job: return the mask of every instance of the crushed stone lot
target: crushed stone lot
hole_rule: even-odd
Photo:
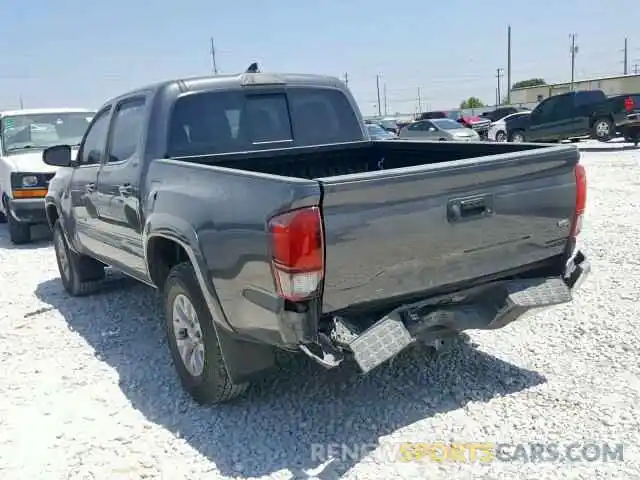
[[[0,225],[0,479],[114,479],[323,478],[509,479],[640,478],[640,331],[640,150],[621,144],[580,143],[589,183],[587,213],[580,242],[594,269],[573,304],[548,310],[498,331],[469,333],[474,344],[431,360],[418,350],[408,352],[363,378],[351,367],[328,372],[304,359],[283,357],[281,370],[268,376],[237,403],[213,408],[197,407],[182,390],[169,359],[157,297],[151,288],[116,278],[103,293],[84,298],[71,298],[62,291],[51,242],[46,239],[18,248],[10,245],[6,225]],[[512,461],[436,461],[427,456],[420,462],[389,461],[389,453],[402,442],[452,442],[527,444],[521,453],[531,455],[531,443],[558,443],[560,451],[578,441],[592,453],[573,460],[529,462],[522,456]],[[332,462],[323,462],[323,452],[340,453],[341,444],[354,450],[374,444],[382,445],[360,457],[351,451]],[[604,445],[624,444],[623,461],[603,458]]]

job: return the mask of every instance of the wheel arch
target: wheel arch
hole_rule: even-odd
[[[213,325],[218,341],[227,373],[234,383],[243,383],[274,364],[275,358],[273,347],[243,340],[236,333],[227,319],[217,295],[212,279],[208,279],[206,264],[198,246],[198,236],[192,227],[176,229],[176,225],[184,227],[185,221],[171,215],[153,216],[146,224],[144,238],[144,253],[149,277],[158,290],[162,291],[163,285],[157,285],[164,274],[168,275],[167,265],[177,260],[189,262],[194,270],[197,281],[213,319]],[[161,262],[165,261],[164,265],[154,264],[154,259]],[[169,260],[167,264],[164,254],[169,254]]]

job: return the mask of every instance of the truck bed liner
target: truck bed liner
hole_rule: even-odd
[[[286,150],[254,152],[203,157],[194,157],[194,162],[248,171],[284,176],[309,179],[337,176],[446,162],[457,160],[535,149],[542,146],[523,144],[495,144],[483,142],[473,143],[447,142],[375,141]]]

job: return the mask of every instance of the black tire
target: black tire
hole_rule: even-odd
[[[498,131],[496,134],[495,138],[496,142],[501,142],[499,143],[505,142],[507,141],[507,137],[505,132],[503,131]]]
[[[59,219],[54,225],[53,235],[54,248],[61,280],[66,291],[73,296],[82,296],[95,292],[99,286],[99,282],[105,278],[105,270],[103,264],[92,258],[73,252],[69,247],[68,242]],[[64,268],[66,263],[68,268]]]
[[[607,142],[613,138],[615,134],[615,129],[613,123],[611,119],[607,117],[602,117],[596,119],[593,124],[592,129],[592,137],[601,142]]]
[[[444,138],[440,138],[439,141],[446,141],[446,139]]]
[[[579,143],[580,141],[580,139],[570,139],[570,142],[573,143]]]
[[[514,142],[518,143],[525,142],[526,138],[523,131],[521,130],[515,130],[509,134],[509,142]]]
[[[30,224],[23,223],[18,221],[9,214],[8,213],[7,217],[9,232],[10,239],[13,244],[18,245],[25,244],[31,242],[31,228]]]
[[[205,301],[192,266],[189,262],[184,262],[171,269],[163,289],[163,294],[165,309],[166,332],[170,351],[174,365],[183,387],[196,402],[202,405],[213,405],[227,402],[244,393],[248,387],[248,383],[234,384],[228,375],[213,322],[212,316]],[[204,349],[202,370],[198,373],[190,373],[179,351],[176,329],[174,325],[174,304],[179,296],[186,297],[196,314],[196,322],[199,326],[199,331],[195,337]]]

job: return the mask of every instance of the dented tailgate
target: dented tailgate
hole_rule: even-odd
[[[331,312],[354,304],[419,292],[462,281],[471,280],[546,259],[563,252],[570,230],[576,195],[574,168],[579,159],[579,153],[575,146],[552,146],[526,151],[399,169],[319,179],[323,189],[322,203],[326,244],[326,268],[322,311]]]

